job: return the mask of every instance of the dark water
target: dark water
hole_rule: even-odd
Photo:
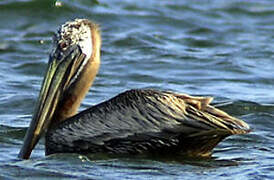
[[[99,2],[87,0],[60,1],[32,0],[0,0],[0,157],[0,179],[35,179],[39,178],[48,179],[72,178],[85,179],[211,179],[274,179],[274,137],[273,133],[274,125],[274,72],[274,1],[264,1],[209,0],[201,1],[160,1],[156,0],[142,1],[99,0]],[[101,24],[103,40],[101,69],[94,85],[91,89],[81,108],[82,109],[110,98],[127,89],[136,88],[153,88],[183,92],[196,95],[209,95],[215,97],[215,103],[219,104],[221,108],[235,116],[244,120],[252,126],[253,132],[247,135],[230,137],[220,144],[215,150],[213,158],[200,160],[194,159],[185,159],[180,157],[148,159],[137,157],[110,157],[82,156],[77,154],[44,156],[44,149],[43,140],[39,143],[30,160],[22,161],[16,158],[23,141],[24,134],[29,123],[46,66],[51,46],[51,37],[59,25],[74,18],[85,18],[92,19]]]

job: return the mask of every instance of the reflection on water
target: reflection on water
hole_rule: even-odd
[[[56,2],[32,0],[2,0],[0,4],[1,19],[0,28],[0,158],[0,178],[44,178],[139,179],[201,178],[206,179],[231,177],[240,179],[257,179],[266,178],[273,179],[273,132],[274,127],[273,118],[274,107],[273,102],[274,97],[273,88],[274,81],[273,44],[273,25],[274,5],[272,1],[197,1],[193,2],[189,1],[172,2],[151,0],[147,2],[139,1],[91,1],[87,0],[75,1],[60,1]],[[214,96],[216,106],[249,123],[253,130],[250,134],[243,136],[236,136],[228,138],[216,148],[212,158],[206,159],[188,159],[184,157],[105,157],[105,155],[95,155],[85,156],[74,154],[56,154],[45,158],[43,140],[37,146],[31,160],[21,161],[16,158],[23,141],[23,137],[30,120],[46,66],[51,46],[51,37],[59,25],[76,17],[92,19],[101,24],[101,29],[103,38],[102,55],[102,63],[99,75],[81,107],[81,110],[110,98],[127,89],[136,88],[154,88],[189,93],[189,94]]]

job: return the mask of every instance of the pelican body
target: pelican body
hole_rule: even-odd
[[[85,19],[76,19],[61,26],[54,37],[54,46],[48,62],[48,68],[40,92],[32,120],[25,136],[24,143],[19,154],[19,158],[28,159],[33,149],[42,135],[45,134],[45,140],[46,155],[57,153],[100,153],[123,154],[133,154],[158,153],[162,154],[175,153],[193,156],[210,156],[213,148],[222,140],[228,136],[235,134],[244,134],[250,132],[250,127],[243,121],[233,117],[209,104],[214,99],[210,97],[195,97],[184,94],[148,89],[135,89],[124,92],[109,100],[96,105],[77,114],[81,102],[91,86],[99,68],[101,40],[99,29],[95,23]]]

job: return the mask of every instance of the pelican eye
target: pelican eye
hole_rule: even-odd
[[[59,45],[59,46],[62,50],[66,50],[68,46],[69,45],[65,42],[61,42]]]

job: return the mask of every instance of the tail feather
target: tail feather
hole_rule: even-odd
[[[223,129],[229,131],[231,135],[232,134],[244,134],[250,132],[250,128],[248,124],[241,120],[231,116],[225,112],[209,104],[213,101],[213,97],[206,97],[192,96],[185,94],[175,94],[176,97],[181,99],[185,102],[186,106],[186,113],[187,111],[189,117],[200,121],[201,123],[206,124],[217,130]]]
[[[207,105],[206,112],[207,112],[217,118],[218,118],[218,121],[225,125],[227,130],[231,130],[229,131],[233,134],[245,134],[251,131],[251,130],[248,124],[241,120],[236,118],[229,115],[223,111],[221,111],[221,110],[209,105],[208,107]]]
[[[181,152],[189,156],[204,157],[210,156],[214,147],[220,142],[227,137],[234,134],[245,134],[251,131],[251,130],[248,124],[241,120],[231,116],[225,112],[221,110],[210,105],[210,104],[213,99],[212,97],[195,97],[184,94],[176,94],[175,96],[183,100],[185,104],[185,116],[191,119],[195,120],[191,125],[196,128],[190,130],[193,132],[188,132],[180,137],[181,148]],[[183,123],[186,127],[189,125]]]

